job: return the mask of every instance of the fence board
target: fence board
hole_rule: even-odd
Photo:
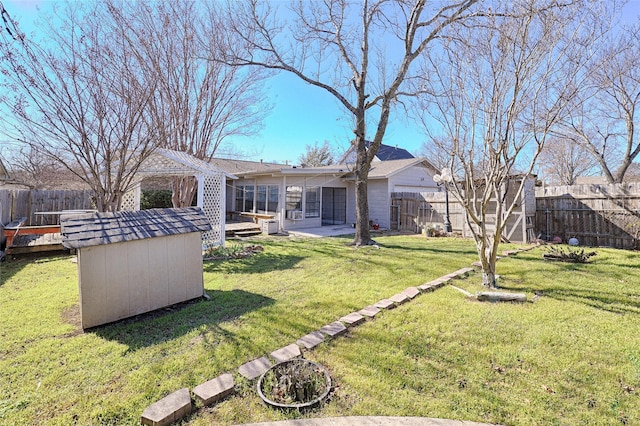
[[[41,215],[35,213],[46,212],[55,212],[65,210],[77,210],[94,209],[91,200],[93,192],[89,190],[0,190],[0,223],[5,224],[19,217],[27,217],[26,226],[45,225],[55,225],[59,224],[59,215]]]
[[[410,193],[402,192],[393,192],[391,196],[391,229],[403,231],[419,232],[426,227],[437,224],[443,226],[445,219],[446,205],[445,192]],[[521,202],[514,210],[513,214],[507,221],[503,236],[510,236],[510,241],[517,242],[526,242],[534,239],[535,235],[533,231],[535,211],[526,209],[526,207],[533,209],[535,205],[533,186],[535,180],[531,179],[525,186],[525,190],[521,195]],[[464,237],[471,237],[472,233],[465,221],[465,209],[450,195],[449,200],[449,216],[453,232],[461,233]],[[495,229],[497,202],[493,201],[489,205],[494,214],[487,214],[487,229]]]
[[[594,246],[607,246],[625,249],[639,249],[640,223],[640,183],[627,183],[625,184],[560,186],[540,188],[536,188],[536,228],[543,238],[550,239],[557,236],[565,241],[575,236],[583,245]]]

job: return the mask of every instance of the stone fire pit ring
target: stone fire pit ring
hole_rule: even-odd
[[[315,362],[300,358],[296,358],[290,360],[278,363],[274,365],[261,375],[257,384],[257,390],[260,397],[267,405],[277,408],[288,409],[301,409],[313,407],[325,399],[331,391],[332,383],[331,378],[325,367]],[[319,389],[314,394],[315,397],[309,401],[284,403],[279,401],[274,401],[272,396],[265,392],[265,386],[272,385],[275,378],[277,380],[291,371],[296,372],[302,371],[314,375],[314,380],[317,380],[316,384]],[[271,383],[266,382],[271,381]]]

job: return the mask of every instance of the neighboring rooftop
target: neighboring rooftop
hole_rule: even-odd
[[[99,212],[65,215],[61,216],[61,232],[63,236],[62,245],[67,248],[79,248],[130,241],[196,232],[205,232],[211,230],[211,226],[203,211],[198,206],[188,208],[178,208],[154,209],[137,211]]]
[[[404,160],[416,158],[406,150],[397,146],[391,146],[383,144],[382,143],[375,157],[375,160],[380,161]],[[340,160],[339,163],[352,164],[356,162],[356,153],[353,147],[351,147]],[[366,147],[369,148],[372,142],[366,140]]]

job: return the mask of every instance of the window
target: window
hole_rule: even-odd
[[[237,185],[236,188],[235,206],[235,210],[241,212],[253,212],[254,196],[254,185]]]
[[[279,209],[279,185],[268,185],[267,211],[271,213],[277,213]]]
[[[286,210],[289,211],[297,210],[300,211],[302,210],[302,186],[288,186],[286,189]]]
[[[305,191],[305,218],[313,218],[320,217],[320,187],[307,187]]]
[[[257,185],[257,191],[256,208],[258,213],[277,213],[278,209],[279,199],[279,189],[278,185]]]

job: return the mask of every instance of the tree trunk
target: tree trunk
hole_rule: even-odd
[[[174,208],[191,207],[197,188],[197,180],[193,177],[178,177],[173,179],[172,186],[172,203]]]
[[[375,243],[371,238],[370,233],[369,220],[368,197],[367,180],[366,175],[363,179],[356,171],[356,181],[355,185],[356,195],[356,229],[353,244],[357,246],[366,245],[370,245]]]
[[[368,158],[365,137],[365,131],[364,108],[361,108],[362,116],[357,122],[355,133],[356,133],[356,138],[354,142],[357,156],[354,172],[355,176],[356,208],[356,227],[353,245],[358,246],[375,244],[370,235],[368,199],[368,176],[370,165]],[[365,102],[363,97],[362,102]]]
[[[486,268],[483,268],[482,275],[482,282],[483,286],[493,289],[497,288],[495,275],[495,271],[490,268],[484,269]]]
[[[487,235],[484,223],[481,225],[482,231],[479,235],[475,236],[476,240],[477,249],[479,256],[482,269],[482,282],[483,286],[493,289],[497,288],[496,279],[496,250],[497,246],[495,238],[499,238],[499,236],[493,238]]]

